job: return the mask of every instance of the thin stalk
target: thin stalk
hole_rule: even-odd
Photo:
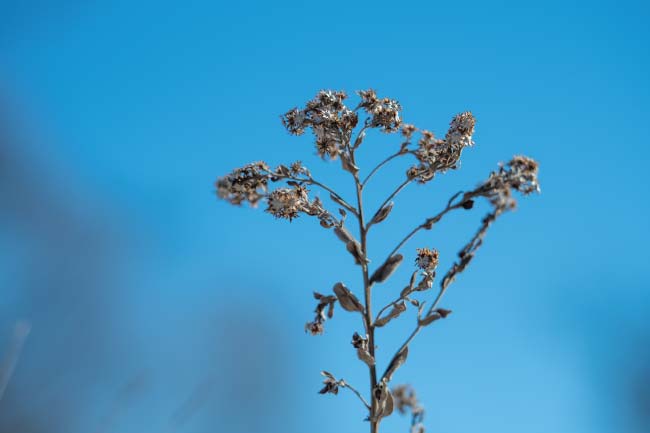
[[[450,204],[463,192],[459,192],[452,196],[449,200],[445,209],[434,216],[426,219],[424,223],[416,227],[404,237],[390,253],[387,257],[391,257],[401,249],[403,245],[415,235],[419,231],[423,229],[428,229],[441,220],[444,215],[453,210],[463,207],[464,200],[454,205]]]
[[[371,408],[371,407],[365,399],[358,390],[357,390],[349,384],[346,381],[345,383],[345,387],[351,390],[361,401],[366,407],[369,411]]]
[[[374,174],[381,168],[393,159],[404,154],[405,153],[400,151],[396,153],[392,155],[391,155],[377,165],[366,177],[361,183],[362,188],[364,188],[367,183]]]

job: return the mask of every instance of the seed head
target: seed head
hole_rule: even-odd
[[[439,262],[439,252],[434,249],[432,250],[428,248],[418,248],[417,251],[417,255],[415,260],[416,266],[423,270],[429,271],[434,270],[437,266]]]

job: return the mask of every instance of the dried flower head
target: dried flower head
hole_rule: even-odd
[[[305,331],[309,333],[313,336],[322,335],[324,332],[324,325],[322,321],[316,320],[311,322],[307,322],[305,325]]]
[[[422,248],[417,248],[417,255],[415,261],[417,267],[423,270],[429,271],[434,270],[437,266],[439,262],[439,253],[436,249]]]
[[[450,124],[450,127],[446,135],[445,140],[450,146],[464,147],[471,146],[475,143],[472,141],[476,120],[472,113],[468,111],[455,115]]]
[[[346,107],[343,103],[347,96],[343,91],[321,90],[315,98],[307,103],[305,109],[294,108],[285,113],[281,118],[283,124],[289,133],[295,135],[302,135],[307,128],[311,128],[314,135],[317,152],[322,158],[334,159],[341,153],[344,142],[358,122],[357,114]]]
[[[417,129],[414,125],[410,124],[403,124],[401,129],[402,135],[408,139],[410,139],[412,136],[417,130]]]
[[[360,336],[356,331],[353,335],[352,341],[351,343],[354,348],[359,349],[368,350],[368,340],[367,335],[365,338]]]
[[[465,147],[473,146],[474,143],[472,139],[475,125],[475,119],[471,112],[464,112],[455,116],[450,123],[450,127],[446,135],[444,140],[437,139],[432,132],[425,130],[421,132],[421,138],[418,142],[418,148],[413,152],[420,164],[410,168],[406,175],[410,178],[418,178],[419,183],[425,183],[432,179],[436,173],[443,173],[448,170],[457,168],[462,152]]]
[[[277,218],[284,218],[290,221],[298,216],[300,212],[305,210],[305,206],[309,204],[307,191],[303,186],[297,185],[292,188],[282,188],[274,190],[269,196],[267,200],[268,206],[266,211],[270,213]]]
[[[388,98],[379,99],[374,90],[371,89],[357,92],[362,100],[359,106],[365,110],[371,117],[369,124],[372,127],[376,127],[381,128],[382,132],[390,133],[398,131],[402,122],[400,117],[401,105],[395,100]]]
[[[248,201],[252,206],[256,206],[260,199],[264,197],[266,192],[269,179],[268,166],[263,162],[255,162],[236,169],[229,174],[217,180],[215,184],[218,197],[226,200],[235,205],[239,205],[243,202]]]
[[[321,394],[331,393],[332,394],[337,395],[339,390],[339,386],[343,386],[346,384],[342,381],[338,381],[334,376],[324,370],[321,374],[325,377],[323,382],[324,386],[319,392]]]
[[[470,193],[473,196],[482,196],[487,198],[498,211],[516,208],[516,201],[512,195],[512,191],[517,191],[525,195],[540,191],[539,185],[537,177],[538,173],[538,164],[530,158],[523,156],[515,156],[511,161],[504,165],[502,164],[497,172],[492,172],[487,180],[475,190]]]

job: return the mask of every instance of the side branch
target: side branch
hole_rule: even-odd
[[[459,202],[453,205],[452,202],[463,192],[459,192],[450,198],[445,209],[434,216],[426,219],[422,224],[416,227],[403,238],[387,257],[390,257],[399,251],[407,241],[411,239],[418,232],[423,229],[430,230],[433,226],[441,220],[444,215],[453,210],[461,208],[467,209],[471,208],[469,200],[465,197]]]
[[[368,410],[371,410],[371,407],[365,399],[358,390],[357,390],[349,384],[350,383],[345,382],[345,387],[351,390],[360,400],[365,406]]]
[[[473,237],[458,254],[461,261],[453,264],[449,271],[446,273],[441,282],[441,287],[439,292],[433,303],[429,308],[424,318],[434,313],[446,291],[457,275],[464,271],[480,247],[490,225],[503,213],[504,209],[497,207],[494,211],[485,216],[479,229]],[[426,324],[422,323],[420,314],[418,314],[418,324],[406,340],[396,352],[396,356],[408,346]]]
[[[366,177],[361,183],[362,188],[364,188],[367,183],[374,174],[385,165],[392,160],[402,155],[407,154],[401,150],[396,153],[391,155],[378,164]]]
[[[288,176],[282,176],[287,179],[305,183],[315,185],[330,193],[334,201],[342,206],[358,218],[359,216],[356,208],[351,205],[345,200],[335,191],[333,189],[322,183],[317,181],[311,177],[307,178],[300,178]]]
[[[397,187],[379,207],[378,210],[380,210],[386,206],[392,199],[408,185],[415,179],[413,178],[407,178],[404,182]],[[372,222],[368,224],[367,228],[368,230],[372,226]]]

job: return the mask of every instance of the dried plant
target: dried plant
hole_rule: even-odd
[[[248,164],[217,180],[216,187],[218,197],[236,205],[247,202],[254,207],[263,201],[269,214],[290,221],[302,215],[316,217],[324,229],[331,229],[352,256],[362,272],[361,300],[342,282],[335,283],[331,294],[313,293],[317,302],[314,319],[306,324],[305,330],[312,335],[323,334],[325,322],[333,317],[336,303],[345,311],[360,314],[365,334],[353,333],[352,345],[359,360],[367,365],[370,378],[368,398],[344,380],[325,371],[321,394],[337,394],[341,388],[347,388],[357,396],[366,409],[371,433],[377,432],[382,419],[389,416],[396,407],[400,413],[411,412],[411,433],[424,433],[422,421],[424,412],[411,388],[403,385],[388,389],[397,369],[407,360],[410,343],[422,329],[449,315],[452,311],[439,307],[442,296],[460,273],[465,270],[481,245],[489,227],[501,214],[516,207],[513,191],[526,195],[539,191],[537,176],[538,166],[533,159],[517,155],[508,163],[502,164],[475,188],[455,194],[440,212],[427,218],[404,237],[371,274],[366,241],[371,228],[387,219],[393,208],[393,200],[409,183],[427,184],[438,174],[458,168],[463,150],[474,145],[475,117],[469,112],[460,113],[453,118],[444,138],[437,138],[433,133],[402,122],[400,105],[396,100],[378,97],[373,90],[357,91],[360,101],[355,109],[350,109],[344,105],[346,94],[340,91],[321,91],[303,108],[293,108],[280,117],[289,134],[301,135],[310,130],[314,135],[317,154],[324,160],[340,160],[342,169],[351,175],[356,195],[356,203],[352,204],[340,194],[314,178],[311,173],[300,161],[272,168],[262,161]],[[439,261],[439,251],[425,247],[415,250],[415,268],[409,281],[393,301],[374,314],[372,308],[372,288],[376,284],[385,282],[402,263],[404,257],[400,252],[405,243],[422,230],[430,230],[446,215],[455,210],[470,210],[481,196],[487,200],[491,209],[483,218],[478,230],[458,254],[457,260],[442,277],[437,295],[426,309],[426,302],[415,298],[433,287]],[[376,344],[374,332],[404,313],[409,305],[417,310],[417,319],[414,329],[392,358],[383,374],[379,375],[375,359]],[[368,214],[363,204],[363,194],[369,180],[385,165],[398,157],[415,157],[415,163],[407,171],[404,179],[373,214]],[[355,154],[371,128],[389,134],[400,133],[400,146],[362,179]],[[329,212],[318,197],[311,198],[308,187],[324,189],[338,209],[338,213]],[[357,238],[348,228],[346,221],[349,213],[357,222]],[[357,128],[360,116],[364,116],[364,122]],[[270,185],[279,183],[279,187],[271,189]]]

